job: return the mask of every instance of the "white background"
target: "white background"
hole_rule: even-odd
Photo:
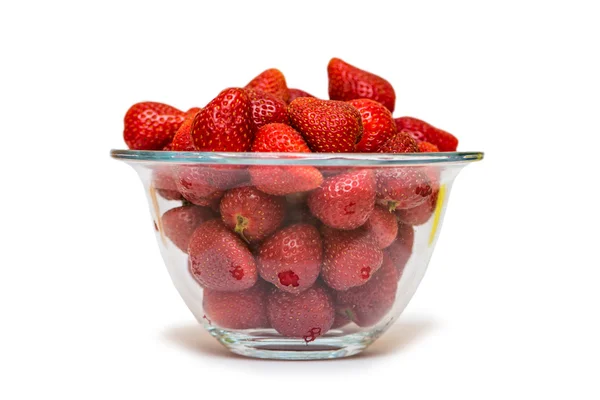
[[[0,287],[0,399],[50,398],[81,399],[243,397],[316,399],[350,396],[374,398],[549,399],[597,399],[600,395],[598,380],[600,284],[598,253],[598,163],[600,95],[599,16],[593,1],[409,2],[304,1],[122,2],[6,1],[0,5],[1,220]],[[204,105],[224,87],[242,85],[266,68],[277,67],[285,73],[289,84],[325,98],[327,91],[326,64],[333,55],[384,76],[394,84],[398,95],[396,115],[416,115],[458,135],[461,150],[485,150],[486,160],[466,168],[457,179],[438,246],[421,287],[399,322],[362,356],[338,361],[314,362],[257,361],[231,355],[198,326],[172,286],[158,251],[142,188],[132,168],[109,158],[109,148],[122,148],[122,118],[129,105],[142,100],[162,101],[183,109]]]

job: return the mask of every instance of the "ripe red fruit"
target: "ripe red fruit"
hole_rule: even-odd
[[[388,247],[395,239],[398,231],[398,224],[395,215],[387,209],[379,205],[377,205],[369,218],[363,226],[364,229],[372,235],[381,249]]]
[[[280,98],[287,103],[290,95],[283,73],[277,69],[268,69],[257,76],[244,87],[247,89],[257,89],[274,95]]]
[[[325,227],[322,231],[324,244],[324,262],[322,268],[321,275],[325,283],[334,290],[344,290],[365,284],[381,266],[383,254],[376,241],[369,233],[363,230],[340,231]]]
[[[285,195],[291,193],[307,191],[317,188],[323,181],[322,174],[313,166],[254,166],[249,168],[253,185],[263,192],[275,195]],[[263,126],[257,133],[251,151],[262,152],[311,152],[301,135],[291,127],[283,124],[276,123]]]
[[[331,328],[332,329],[336,329],[341,328],[349,324],[351,321],[347,314],[341,314],[336,311],[336,313],[334,322]]]
[[[411,225],[416,226],[424,224],[429,221],[430,218],[433,214],[436,208],[439,190],[435,190],[429,198],[425,202],[418,206],[408,209],[402,209],[396,210],[396,214],[400,222]]]
[[[249,151],[253,137],[252,127],[251,103],[244,89],[230,88],[224,90],[204,108],[198,113],[191,127],[191,134],[194,145],[198,151],[227,151],[240,152]]]
[[[240,329],[265,328],[269,326],[266,310],[266,299],[268,286],[264,281],[258,280],[256,284],[250,288],[246,290],[234,292],[227,292],[205,289],[203,295],[203,308],[211,322],[222,328],[231,329]]]
[[[439,152],[439,148],[435,145],[431,143],[423,141],[419,141],[421,142],[418,142],[418,146],[419,152],[425,153],[430,152]]]
[[[398,272],[389,257],[384,256],[382,266],[366,284],[344,291],[338,291],[335,296],[336,310],[338,314],[345,315],[359,326],[366,327],[374,325],[378,322],[387,314],[394,304],[398,283]]]
[[[398,279],[400,279],[405,266],[411,256],[414,240],[414,228],[410,225],[399,223],[398,226],[398,234],[396,238],[389,247],[384,250],[384,254],[387,255],[392,263],[396,268],[398,272]]]
[[[335,318],[334,305],[331,297],[326,289],[318,283],[305,291],[297,295],[272,288],[267,299],[267,313],[271,326],[284,336],[304,338],[307,343],[326,333],[331,327]]]
[[[191,135],[191,129],[195,118],[199,111],[194,113],[191,108],[187,113],[184,121],[175,134],[170,146],[169,150],[174,151],[196,151]]]
[[[400,131],[388,140],[379,148],[378,152],[383,153],[414,153],[419,152],[419,147],[417,141],[409,135],[402,131]]]
[[[295,89],[291,88],[289,90],[289,97],[288,104],[290,103],[297,98],[302,97],[311,97],[313,98],[316,97],[306,92],[299,89]]]
[[[428,142],[438,147],[439,151],[456,151],[458,144],[458,139],[451,134],[435,127],[424,121],[410,117],[403,117],[395,119],[398,131],[403,131],[407,133],[417,140]]]
[[[173,170],[169,165],[165,167],[158,167],[153,170],[152,177],[152,183],[157,193],[167,200],[179,200],[183,199],[182,195],[178,190],[176,182],[174,175]]]
[[[375,184],[374,173],[366,168],[349,172],[327,178],[320,187],[310,193],[307,203],[312,213],[321,221],[332,228],[348,230],[354,229],[364,224],[370,216],[374,208],[375,202]]]
[[[183,122],[185,115],[182,111],[165,104],[154,102],[143,102],[132,105],[127,112],[124,119],[124,139],[128,147],[135,150],[161,150],[171,141],[179,127]]]
[[[321,100],[314,98],[301,97],[290,103],[288,107],[288,113],[292,126],[301,133],[311,149],[316,152],[354,152],[358,141],[363,133],[360,113],[351,105],[345,102],[326,100]]]
[[[379,150],[381,146],[397,133],[396,123],[390,111],[382,104],[370,99],[356,99],[348,102],[360,112],[362,121],[363,131],[362,137],[356,147],[356,152],[375,152]]]
[[[259,241],[267,237],[276,231],[283,221],[285,214],[285,199],[266,194],[251,186],[245,186],[227,191],[221,200],[220,205],[221,218],[226,226],[234,231],[247,242],[254,241]]]
[[[193,205],[185,205],[168,210],[161,216],[164,233],[171,241],[176,246],[184,252],[187,253],[190,239],[194,231],[199,225],[208,220],[214,218],[214,213],[208,208],[200,207]]]
[[[256,132],[257,130],[265,125],[272,123],[288,123],[287,105],[280,97],[260,90],[250,89],[245,89],[251,104],[251,112],[253,124],[253,132]]]
[[[249,168],[252,184],[256,186],[260,191],[270,194],[280,196],[292,193],[312,190],[318,187],[323,182],[323,178],[320,172],[316,168],[309,166],[254,166]]]
[[[382,168],[377,173],[377,192],[378,202],[388,207],[391,212],[397,209],[413,208],[425,202],[432,193],[431,181],[424,169],[416,167],[400,167],[396,168]]]
[[[384,105],[390,112],[394,111],[396,95],[392,85],[386,80],[376,75],[360,69],[349,64],[338,58],[332,58],[328,64],[329,90],[330,99],[335,100],[342,100],[346,101],[356,99],[365,98],[374,100]]]
[[[271,123],[263,126],[256,132],[251,150],[254,152],[309,152],[311,151],[300,133],[288,125],[281,123]]]
[[[257,282],[257,271],[255,261],[251,253],[239,236],[232,232],[218,219],[214,219],[200,225],[193,233],[188,248],[190,273],[201,286],[207,289],[223,291],[241,291],[251,287]]]
[[[264,241],[258,250],[257,263],[259,273],[262,278],[284,291],[297,294],[311,287],[318,278],[321,266],[323,249],[320,234],[314,226],[308,224],[300,223],[283,228]]]
[[[247,181],[249,177],[246,169],[233,168],[233,169],[204,166],[183,165],[176,168],[176,180],[177,188],[184,198],[190,202],[197,205],[206,206],[212,205],[221,198],[225,190],[236,187]]]

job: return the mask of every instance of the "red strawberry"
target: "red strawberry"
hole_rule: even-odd
[[[244,87],[247,89],[257,89],[274,95],[280,98],[287,103],[290,95],[283,73],[277,69],[268,69],[257,76]]]
[[[292,225],[280,230],[261,244],[257,257],[257,265],[260,276],[267,281],[272,283],[281,290],[292,293],[300,293],[313,285],[319,275],[320,271],[323,251],[321,238],[319,232],[313,225],[301,224]]]
[[[214,219],[200,225],[193,233],[188,247],[189,261],[189,269],[192,275],[201,286],[207,289],[223,291],[241,291],[251,287],[257,282],[257,271],[255,261],[252,255],[241,238],[226,228],[219,219]]]
[[[349,230],[354,229],[364,224],[370,216],[374,208],[375,202],[375,184],[374,173],[367,169],[353,171],[327,178],[320,187],[309,194],[308,205],[312,213],[321,221],[332,228]]]
[[[240,152],[249,151],[253,137],[252,130],[252,124],[251,103],[245,90],[237,88],[230,88],[224,90],[204,108],[200,111],[194,120],[191,130],[191,136],[197,151],[229,151]]]
[[[245,186],[227,191],[221,200],[220,207],[221,217],[225,225],[236,232],[247,242],[254,241],[259,241],[267,237],[277,230],[283,221],[285,214],[285,199],[266,194],[251,186]]]
[[[189,115],[195,116],[199,111],[200,113],[201,109],[200,107],[193,107],[186,111],[186,116],[191,116]]]
[[[374,325],[382,319],[392,307],[395,301],[398,282],[398,272],[389,257],[384,256],[382,266],[366,284],[344,291],[338,291],[335,296],[336,312],[339,314],[345,315],[359,326],[366,327]]]
[[[393,117],[390,111],[380,103],[369,99],[356,99],[348,102],[360,112],[362,121],[363,131],[362,137],[356,148],[356,152],[377,152],[381,146],[397,133],[396,125]]]
[[[318,152],[354,152],[358,141],[363,133],[360,113],[350,104],[343,102],[303,97],[292,101],[287,108],[291,125],[301,133],[312,150]]]
[[[343,100],[345,101],[362,98],[372,99],[384,105],[390,112],[394,111],[396,95],[392,85],[386,80],[376,75],[355,67],[337,58],[332,58],[328,64],[329,92],[330,99],[335,100]]]
[[[369,218],[363,226],[365,230],[369,232],[374,238],[381,249],[388,247],[395,239],[398,231],[398,224],[395,215],[384,207],[377,205]]]
[[[344,290],[365,284],[381,266],[383,254],[376,241],[369,233],[362,230],[340,231],[325,227],[322,231],[324,240],[324,260],[321,275],[326,284],[334,290]]]
[[[377,195],[379,203],[387,206],[390,211],[415,207],[425,202],[432,193],[431,181],[423,169],[418,167],[398,167],[396,168],[382,168],[377,173]]]
[[[281,123],[270,123],[270,124],[262,126],[256,133],[251,150],[254,152],[309,152],[311,151],[300,133],[288,125]]]
[[[186,116],[184,121],[177,131],[172,141],[170,150],[175,151],[196,151],[191,135],[191,128],[193,124],[195,117],[198,113],[190,112],[192,109],[186,113]]]
[[[127,111],[124,120],[124,139],[128,147],[135,150],[161,150],[171,141],[179,127],[183,122],[185,114],[181,111],[175,108],[165,104],[153,102],[142,102],[134,105]]]
[[[231,329],[241,329],[264,328],[269,327],[269,324],[266,311],[266,298],[269,287],[264,281],[258,280],[257,284],[246,290],[234,292],[227,292],[205,289],[203,295],[203,308],[210,321],[222,328]]]
[[[275,329],[282,335],[288,337],[303,337],[307,343],[326,333],[331,327],[335,318],[335,314],[333,302],[331,297],[327,290],[319,284],[316,284],[307,290],[297,295],[290,293],[281,291],[273,287],[267,299],[267,313],[271,326]]]
[[[202,223],[215,217],[211,209],[190,205],[186,205],[170,209],[161,216],[164,234],[180,249],[187,254],[189,242],[194,230]]]
[[[343,327],[349,324],[351,321],[347,314],[341,314],[337,312],[336,311],[335,319],[331,329],[338,329]]]
[[[396,214],[400,222],[411,225],[416,226],[424,224],[429,221],[435,210],[437,203],[438,195],[439,191],[437,190],[432,193],[432,195],[425,202],[418,206],[408,209],[404,209],[396,210]]]
[[[181,194],[178,190],[175,178],[173,174],[173,169],[169,166],[162,167],[158,167],[153,170],[152,177],[152,183],[155,188],[157,193],[167,200],[180,200],[183,198]]]
[[[258,189],[266,193],[279,196],[297,192],[302,192],[312,190],[318,187],[323,182],[323,178],[321,174],[316,168],[309,166],[256,166],[250,167],[251,181]]]
[[[323,178],[321,174],[314,166],[254,166],[249,168],[252,184],[265,193],[276,195],[285,195],[291,193],[307,191],[317,188],[322,182]],[[311,152],[299,132],[284,124],[276,123],[263,126],[257,133],[251,151],[264,152]]]
[[[412,226],[407,224],[399,223],[398,228],[398,234],[396,238],[389,247],[384,250],[384,253],[389,257],[391,262],[396,268],[398,272],[398,280],[402,274],[404,268],[411,255],[414,241],[414,230]]]
[[[176,183],[179,191],[185,199],[194,204],[204,206],[212,205],[221,198],[225,190],[236,187],[248,180],[248,171],[244,169],[227,169],[208,166],[183,165],[176,168]]]
[[[419,152],[425,153],[430,152],[439,152],[439,148],[435,145],[431,143],[423,141],[419,141],[418,144]]]
[[[311,97],[313,98],[316,97],[306,92],[299,89],[295,89],[291,88],[289,90],[289,97],[288,104],[290,103],[297,98],[302,97]]]
[[[398,131],[403,131],[407,133],[417,140],[421,141],[425,141],[437,146],[439,150],[443,152],[448,151],[456,151],[458,144],[458,140],[456,137],[449,133],[433,126],[424,121],[410,117],[403,117],[395,119]]]
[[[278,96],[260,90],[250,89],[245,89],[251,103],[253,126],[253,131],[256,132],[257,130],[265,125],[272,123],[288,123],[287,108],[287,104]]]
[[[419,152],[419,147],[417,141],[403,131],[402,130],[388,140],[379,148],[378,152],[383,153],[412,153]]]

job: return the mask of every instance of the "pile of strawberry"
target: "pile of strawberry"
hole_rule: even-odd
[[[166,237],[188,256],[188,270],[204,290],[204,309],[211,324],[230,329],[273,328],[284,336],[300,337],[309,342],[328,331],[352,322],[360,326],[373,326],[392,308],[403,269],[412,252],[415,225],[427,223],[436,207],[439,188],[439,172],[433,168],[417,167],[381,168],[351,168],[303,166],[268,166],[179,165],[154,168],[152,185],[160,195],[169,200],[182,200],[183,204],[164,213],[160,224]],[[390,82],[335,58],[328,65],[330,101],[318,99],[301,90],[288,88],[283,74],[274,68],[263,72],[243,88],[227,88],[202,109],[196,108],[183,112],[165,104],[146,102],[133,105],[126,114],[124,137],[129,148],[141,150],[258,152],[366,152],[397,153],[455,151],[459,141],[452,135],[413,117],[392,118],[396,95]]]

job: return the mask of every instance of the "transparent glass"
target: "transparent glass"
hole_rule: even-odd
[[[336,358],[354,355],[365,349],[390,327],[409,303],[424,275],[438,237],[454,179],[464,165],[484,158],[479,152],[458,153],[382,154],[218,153],[112,150],[112,157],[127,162],[140,176],[147,196],[161,253],[175,287],[197,320],[221,343],[235,353],[251,357],[294,360]]]

